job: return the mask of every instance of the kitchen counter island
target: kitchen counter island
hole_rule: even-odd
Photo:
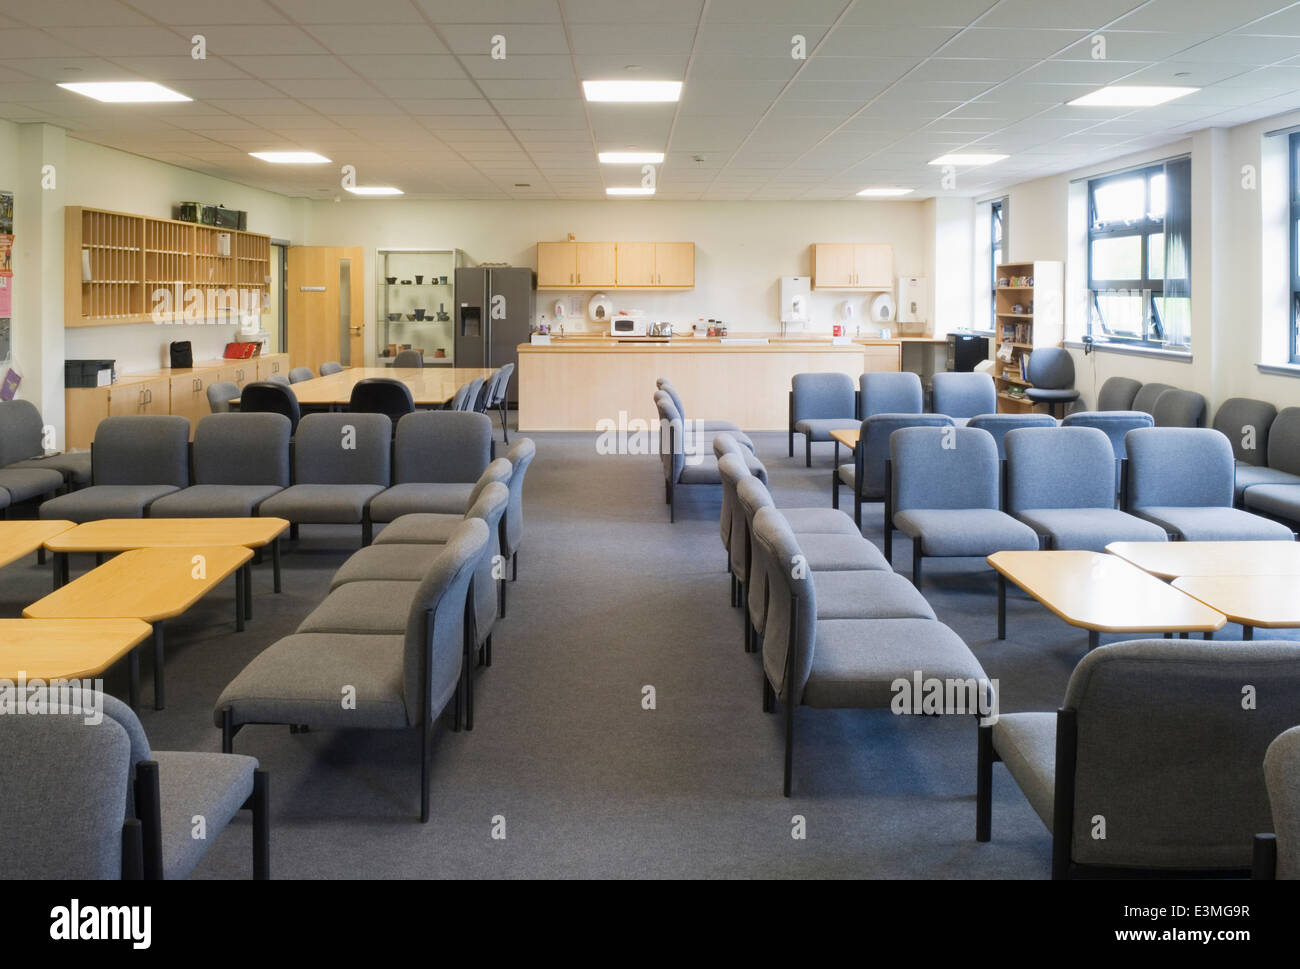
[[[678,337],[668,342],[620,342],[595,334],[588,336],[555,337],[549,345],[524,344],[519,347],[519,427],[521,431],[596,430],[598,421],[657,420],[653,399],[656,377],[668,377],[682,398],[689,418],[732,420],[746,430],[785,430],[788,422],[788,393],[794,373],[840,371],[855,380],[866,371],[899,371],[902,341],[865,341],[836,346],[827,340],[773,341],[764,345]]]

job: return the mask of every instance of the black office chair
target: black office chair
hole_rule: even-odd
[[[1033,386],[1025,390],[1026,397],[1034,403],[1047,403],[1054,416],[1056,407],[1060,404],[1062,418],[1069,404],[1079,399],[1080,392],[1074,388],[1075,372],[1073,360],[1068,351],[1059,347],[1045,347],[1030,351],[1027,378]]]
[[[355,384],[352,391],[348,410],[353,412],[386,414],[393,422],[394,431],[400,417],[414,412],[415,407],[411,390],[401,381],[388,378],[366,378]]]
[[[295,433],[301,418],[301,412],[298,400],[288,385],[270,381],[259,381],[246,384],[240,392],[240,401],[239,408],[241,412],[265,412],[282,414],[291,421],[291,434]]]

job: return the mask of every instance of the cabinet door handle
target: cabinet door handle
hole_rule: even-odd
[[[571,285],[574,281],[574,274],[570,273],[570,279]]]
[[[580,284],[581,282],[581,275],[579,272],[577,275],[577,283]]]

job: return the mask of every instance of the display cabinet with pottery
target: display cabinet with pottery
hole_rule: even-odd
[[[380,248],[377,252],[376,319],[378,323],[375,353],[377,366],[391,365],[396,350],[413,347],[423,348],[425,366],[454,366],[454,334],[452,329],[455,270],[467,263],[460,249],[414,249]]]

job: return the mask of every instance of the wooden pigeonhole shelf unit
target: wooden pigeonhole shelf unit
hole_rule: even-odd
[[[253,292],[259,304],[270,283],[270,236],[173,220],[68,205],[65,212],[65,326],[74,327],[153,322],[154,292],[161,289],[171,291],[173,304],[169,312],[160,316],[163,321],[184,319],[184,296],[194,288],[204,294],[204,307],[212,305],[208,298],[209,291],[227,290],[226,304],[234,320],[239,307],[229,293],[235,289]],[[222,254],[221,235],[230,236],[229,254]],[[83,277],[83,251],[89,261],[89,281]]]

